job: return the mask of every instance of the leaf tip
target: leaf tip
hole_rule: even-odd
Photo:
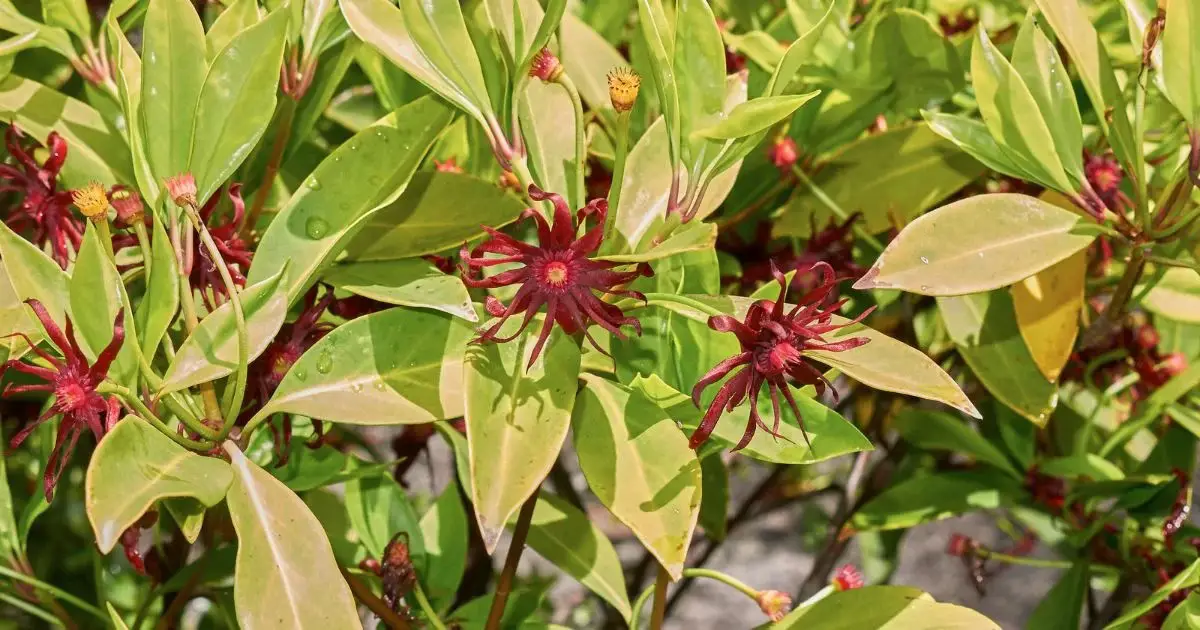
[[[877,281],[880,271],[877,263],[852,285],[852,288],[859,290],[866,290],[878,288],[887,288],[892,287],[890,283]]]

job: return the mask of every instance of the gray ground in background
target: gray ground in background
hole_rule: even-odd
[[[951,533],[964,533],[987,545],[1006,546],[1007,539],[983,515],[972,515],[914,528],[902,544],[899,565],[891,583],[922,588],[939,601],[964,605],[982,612],[1006,629],[1019,629],[1059,576],[1056,570],[1010,566],[987,581],[987,596],[981,598],[971,584],[961,560],[944,553]],[[732,534],[705,566],[731,574],[754,587],[794,591],[810,571],[817,551],[805,551],[805,520],[801,504],[784,507],[751,522]],[[667,630],[752,629],[765,621],[763,614],[746,597],[722,585],[702,581],[691,588],[665,626]],[[562,578],[550,594],[558,613],[554,621],[570,627],[589,627],[570,612],[587,597],[581,586],[567,578]],[[627,567],[641,558],[641,546],[618,525],[613,523],[601,506],[592,511],[593,520],[613,538]],[[433,469],[438,472],[431,485],[438,489],[447,482],[446,471],[453,470],[448,449],[439,439],[432,443]],[[739,505],[764,470],[733,479],[731,505]],[[429,464],[424,455],[410,473],[414,490],[430,489]],[[529,551],[521,569],[543,575],[555,573],[554,567]],[[851,545],[841,562],[861,563],[856,549]],[[502,562],[508,541],[503,541],[495,556],[498,570]],[[585,483],[579,477],[576,486],[581,489]],[[702,545],[699,536],[694,546]]]

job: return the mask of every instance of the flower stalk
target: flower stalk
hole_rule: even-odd
[[[485,627],[485,630],[499,630],[508,598],[511,593],[516,572],[525,545],[538,495],[536,490],[525,502],[521,508],[513,532],[513,536],[506,557],[505,563],[499,578]]]

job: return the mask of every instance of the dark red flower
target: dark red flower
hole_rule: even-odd
[[[394,611],[398,611],[401,600],[411,592],[416,584],[416,573],[410,555],[408,543],[408,536],[406,532],[396,533],[385,548],[380,566],[380,575],[382,579],[383,600]]]
[[[1119,163],[1111,153],[1099,154],[1092,154],[1084,151],[1084,168],[1086,180],[1101,201],[1110,209],[1115,212],[1122,212],[1124,208],[1132,205],[1127,196],[1122,192],[1120,187],[1124,178],[1124,173]]]
[[[799,155],[799,150],[794,140],[788,136],[784,136],[780,138],[777,138],[768,150],[768,156],[772,164],[776,166],[782,174],[790,173],[792,168],[797,162]]]
[[[162,583],[162,560],[156,548],[151,544],[142,544],[142,532],[152,527],[158,521],[158,511],[151,510],[147,512],[137,521],[123,532],[120,538],[120,542],[125,556],[134,570],[141,575],[152,578],[156,582]]]
[[[968,536],[958,533],[952,534],[947,546],[947,554],[957,557],[964,557],[972,553],[977,544]]]
[[[869,309],[850,323],[834,324],[832,318],[846,301],[842,300],[827,304],[837,282],[832,268],[822,261],[807,269],[798,269],[791,283],[806,273],[815,273],[820,279],[818,288],[802,296],[790,310],[786,310],[785,299],[788,293],[788,283],[784,274],[773,267],[772,272],[780,287],[780,294],[776,301],[760,300],[750,306],[743,321],[726,315],[709,317],[708,325],[715,331],[735,333],[743,351],[719,363],[698,381],[692,391],[693,402],[699,407],[703,390],[724,378],[736,369],[742,368],[720,388],[690,440],[691,448],[697,448],[709,437],[722,413],[733,409],[749,398],[750,412],[744,435],[734,450],[740,450],[750,443],[757,426],[777,437],[781,419],[779,397],[780,392],[796,414],[807,443],[809,437],[803,427],[803,420],[789,387],[789,378],[798,386],[813,385],[820,396],[830,385],[821,371],[804,359],[803,352],[810,350],[840,352],[864,345],[869,340],[861,336],[828,343],[824,338],[825,334],[862,320],[874,309]],[[774,426],[768,428],[758,413],[758,395],[764,383],[768,386],[774,413]]]
[[[970,31],[977,23],[978,19],[964,11],[951,15],[940,15],[938,20],[939,26],[945,37],[951,37],[958,34]]]
[[[346,320],[350,320],[389,308],[393,305],[358,295],[351,295],[344,298],[335,299],[328,308],[329,313]]]
[[[538,246],[525,243],[492,228],[483,226],[490,238],[472,250],[462,247],[460,269],[464,282],[471,288],[495,288],[514,285],[521,285],[508,307],[490,295],[484,303],[488,313],[499,319],[473,342],[504,342],[512,340],[524,330],[542,307],[546,307],[545,322],[530,358],[529,365],[536,361],[556,322],[569,334],[582,331],[596,349],[604,352],[587,331],[588,322],[597,324],[621,339],[627,338],[619,328],[628,325],[641,335],[640,322],[635,318],[625,316],[621,309],[598,299],[596,292],[645,299],[641,293],[620,288],[638,277],[653,275],[650,267],[643,262],[630,271],[620,272],[611,269],[627,264],[588,258],[601,246],[608,207],[604,199],[595,199],[577,212],[576,220],[584,226],[591,217],[594,225],[577,239],[577,226],[564,199],[558,194],[544,192],[530,184],[529,195],[535,201],[550,200],[554,207],[553,226],[536,209],[526,209],[520,219],[533,219],[537,226]],[[525,316],[519,329],[507,338],[496,335],[509,317],[524,312]],[[518,262],[519,266],[489,277],[475,277],[483,268]],[[486,257],[489,253],[500,257]]]
[[[110,342],[98,355],[95,363],[91,366],[75,338],[72,321],[66,318],[66,335],[55,323],[44,306],[34,298],[26,301],[52,341],[59,349],[64,358],[56,358],[32,343],[30,348],[51,367],[44,367],[9,359],[0,370],[0,374],[11,369],[43,379],[45,384],[6,386],[4,396],[34,392],[52,393],[55,399],[47,411],[26,426],[11,439],[10,448],[17,448],[39,425],[61,414],[55,445],[47,463],[43,482],[47,500],[52,500],[55,487],[84,429],[89,429],[97,440],[119,420],[120,407],[116,399],[103,397],[96,390],[103,381],[124,340],[124,310],[119,311],[114,322],[114,331]]]
[[[301,356],[334,328],[333,323],[321,322],[320,318],[334,301],[333,289],[328,289],[318,301],[318,284],[305,295],[303,309],[295,321],[284,325],[274,339],[257,359],[250,365],[248,377],[255,398],[250,401],[242,416],[248,418],[270,399],[290,369]],[[282,466],[287,463],[292,431],[291,415],[286,413],[278,428],[271,424],[278,456],[277,465]],[[319,420],[312,420],[316,438],[308,446],[315,448],[322,443],[323,425]]]
[[[1127,324],[1108,337],[1102,344],[1073,353],[1063,373],[1064,380],[1082,381],[1090,369],[1091,384],[1102,389],[1135,372],[1139,379],[1128,390],[1128,396],[1135,402],[1144,399],[1186,368],[1188,362],[1186,356],[1178,352],[1163,354],[1158,347],[1160,336],[1149,322],[1136,325]]]
[[[249,269],[253,255],[249,245],[240,235],[244,215],[245,205],[241,195],[241,184],[229,185],[228,196],[233,206],[233,217],[221,223],[213,223],[213,217],[220,201],[221,189],[217,190],[201,209],[200,214],[229,270],[234,285],[244,286],[246,282],[245,271]],[[193,255],[190,261],[189,276],[192,287],[201,294],[210,309],[224,302],[227,297],[227,290],[218,270],[200,239],[196,238],[193,245]]]
[[[855,566],[848,564],[839,568],[831,581],[831,583],[836,591],[844,591],[863,587],[865,582],[864,577]]]
[[[32,241],[41,246],[50,245],[53,259],[64,269],[68,267],[72,250],[77,250],[81,244],[84,222],[70,210],[72,199],[70,192],[58,190],[58,177],[67,157],[68,147],[66,141],[54,131],[46,139],[47,158],[39,165],[32,155],[34,147],[21,145],[23,135],[17,125],[11,124],[6,132],[6,148],[16,165],[0,164],[0,192],[13,192],[23,195],[19,206],[4,220],[15,232],[32,231]]]
[[[1032,467],[1026,472],[1025,485],[1033,496],[1034,502],[1042,505],[1055,512],[1059,512],[1064,508],[1067,491],[1066,481],[1062,478],[1042,473],[1036,467]]]

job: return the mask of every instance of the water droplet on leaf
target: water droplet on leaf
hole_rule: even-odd
[[[319,182],[316,178],[310,178],[307,182],[307,187],[312,190],[318,190],[321,188],[321,184]]]
[[[323,374],[327,374],[333,369],[333,357],[329,352],[323,351],[318,357],[316,364],[316,369]]]
[[[306,222],[305,229],[309,238],[315,239],[319,239],[323,237],[328,233],[329,225],[327,221],[319,217],[310,217]]]
[[[921,256],[920,259],[922,263],[927,264],[930,262],[928,258],[924,256]]]

